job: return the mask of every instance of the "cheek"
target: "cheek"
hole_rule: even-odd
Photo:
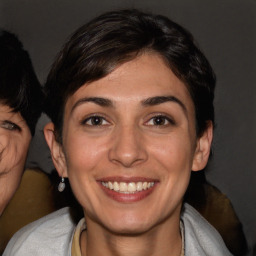
[[[17,163],[19,159],[18,158],[18,149],[17,144],[10,136],[6,135],[2,135],[0,139],[1,140],[0,145],[0,157],[1,163],[0,168],[0,172],[9,172]]]
[[[194,152],[193,148],[193,144],[188,135],[184,134],[179,135],[181,136],[170,136],[161,141],[156,142],[151,144],[151,154],[153,161],[153,165],[155,164],[156,168],[159,168],[159,174],[165,182],[165,186],[164,186],[167,191],[171,191],[172,195],[176,194],[183,196],[186,190],[190,177],[193,160]]]
[[[96,196],[97,194],[95,190],[95,178],[100,170],[103,170],[104,166],[102,162],[106,155],[106,146],[103,145],[102,140],[101,142],[96,139],[91,140],[82,136],[78,136],[78,133],[74,136],[66,136],[64,144],[64,148],[67,168],[67,172],[71,187],[74,194],[76,198],[82,206],[86,209],[91,209],[97,204],[98,200]]]
[[[180,171],[187,171],[187,169],[191,170],[193,160],[194,152],[193,148],[192,143],[188,135],[184,134],[180,134],[176,135],[174,134],[160,140],[156,140],[152,142],[149,150],[156,160],[165,167],[165,169],[171,172]]]
[[[0,154],[4,152],[4,151],[8,146],[9,139],[7,135],[3,134],[0,134]]]
[[[93,172],[95,170],[96,166],[100,165],[101,161],[106,158],[107,147],[108,143],[102,139],[92,138],[93,139],[83,136],[79,136],[79,133],[74,136],[68,136],[65,145],[64,144],[68,172],[70,177],[72,171],[77,174],[82,175],[86,175],[90,172]]]
[[[0,160],[0,196],[1,194],[0,201],[0,215],[10,200],[13,196],[18,187],[23,173],[26,157],[26,149],[13,145],[15,143],[10,143],[2,152]]]
[[[186,142],[188,141],[186,137],[168,137],[164,141],[156,143],[151,146],[151,155],[154,163],[150,165],[155,167],[158,172],[161,178],[162,184],[161,189],[161,193],[162,197],[159,200],[159,204],[165,205],[165,208],[161,210],[167,214],[169,213],[171,207],[179,205],[184,195],[188,185],[190,178],[192,163],[193,155],[193,151],[190,143]]]
[[[6,136],[1,136],[0,141],[1,139],[0,148],[0,172],[5,172],[12,171],[14,168],[21,171],[22,173],[24,166],[29,146],[30,140],[30,138],[22,137],[16,138],[18,137],[5,135]]]

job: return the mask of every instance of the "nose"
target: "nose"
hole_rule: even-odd
[[[109,159],[116,164],[120,164],[127,168],[133,167],[147,160],[147,152],[143,141],[143,137],[138,128],[130,126],[123,126],[116,130],[114,136],[112,146],[109,152]]]

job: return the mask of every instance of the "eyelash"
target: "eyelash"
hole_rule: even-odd
[[[13,131],[18,130],[16,131],[21,131],[21,128],[17,125],[14,123],[7,120],[6,120],[1,123],[1,127],[8,130]]]
[[[171,118],[161,114],[159,114],[150,118],[145,124],[148,126],[156,126],[158,127],[163,126],[165,127],[169,125],[175,125],[176,123]],[[87,118],[82,121],[81,122],[82,125],[93,126],[99,127],[101,126],[105,126],[109,125],[109,123],[106,119],[105,117],[98,115],[94,115]],[[164,121],[164,124],[155,124],[157,123],[150,124],[149,125],[150,121],[156,121],[157,118],[162,120],[159,121]],[[97,124],[97,121],[98,122],[100,123]],[[90,124],[88,123],[89,121],[90,123]],[[94,121],[94,125],[93,123]],[[96,121],[96,124],[95,122]]]

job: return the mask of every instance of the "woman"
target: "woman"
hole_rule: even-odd
[[[0,216],[17,189],[22,176],[29,146],[32,136],[34,135],[36,123],[42,111],[42,95],[41,87],[34,72],[28,53],[24,50],[22,45],[18,39],[12,34],[6,31],[0,31]]]
[[[148,14],[135,10],[124,10],[104,14],[78,29],[62,49],[52,67],[45,86],[46,100],[46,112],[53,121],[45,126],[45,137],[51,151],[53,161],[61,179],[59,190],[63,190],[65,186],[64,178],[68,177],[74,194],[84,211],[84,218],[75,226],[66,208],[46,217],[17,233],[7,248],[4,255],[121,255],[192,255],[230,255],[218,233],[190,206],[182,202],[189,182],[191,171],[200,171],[206,166],[210,152],[214,121],[213,103],[215,82],[215,77],[209,63],[194,43],[191,34],[165,17]]]

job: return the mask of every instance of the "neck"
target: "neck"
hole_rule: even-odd
[[[81,236],[81,246],[82,256],[100,256],[104,254],[104,256],[151,256],[171,256],[180,256],[182,246],[182,242],[179,225],[179,221],[170,226],[170,224],[165,222],[142,234],[132,235],[122,235],[113,233],[103,228],[95,223],[88,223],[87,226],[88,227],[87,231],[83,232]],[[94,232],[90,232],[91,229]]]

